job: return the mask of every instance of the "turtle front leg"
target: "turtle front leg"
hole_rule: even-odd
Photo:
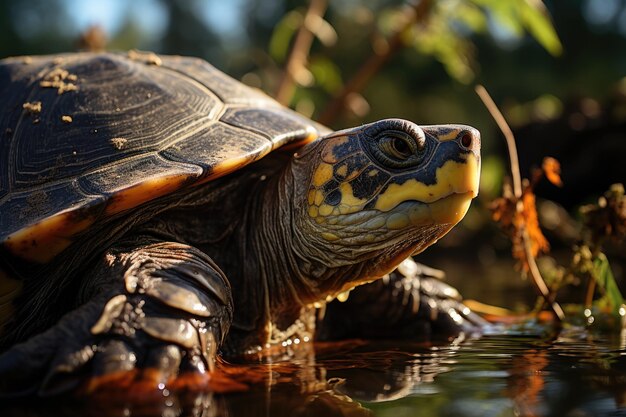
[[[53,395],[71,390],[84,381],[91,388],[122,378],[152,383],[155,387],[186,371],[203,373],[212,368],[217,349],[228,329],[232,319],[232,298],[229,284],[223,273],[208,256],[196,248],[173,242],[120,245],[109,249],[92,276],[85,277],[81,295],[82,305],[64,316],[57,324],[45,332],[15,346],[0,356],[0,395],[11,396],[28,394]]]
[[[461,297],[457,290],[441,280],[443,272],[414,262],[412,258],[407,258],[400,266],[389,275],[371,283],[354,288],[344,302],[336,300],[327,305],[323,318],[317,327],[318,339],[333,340],[351,338],[382,339],[405,339],[421,341],[445,340],[463,333],[470,334],[480,333],[481,328],[487,325],[486,321],[462,304]]]

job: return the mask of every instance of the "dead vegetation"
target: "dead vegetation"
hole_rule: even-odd
[[[560,164],[555,158],[545,157],[541,168],[532,169],[530,179],[521,178],[514,136],[504,117],[483,86],[477,86],[476,91],[502,131],[508,145],[512,181],[505,182],[501,196],[492,201],[490,208],[493,219],[509,238],[512,244],[512,255],[518,262],[518,266],[524,276],[530,275],[542,300],[537,303],[536,314],[548,305],[559,321],[566,319],[565,312],[556,300],[559,289],[577,282],[587,282],[586,296],[581,304],[569,306],[568,311],[584,316],[587,326],[595,322],[594,315],[605,315],[604,324],[613,329],[621,329],[626,315],[624,300],[614,278],[608,259],[602,250],[605,242],[621,243],[626,236],[626,198],[623,184],[615,184],[594,204],[581,207],[580,211],[584,220],[579,243],[572,248],[572,261],[567,268],[554,263],[549,272],[550,280],[546,280],[537,266],[537,258],[550,252],[550,244],[542,232],[538,219],[534,188],[544,178],[556,186],[562,186]]]

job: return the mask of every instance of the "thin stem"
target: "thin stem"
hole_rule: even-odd
[[[585,300],[585,308],[591,308],[593,301],[594,293],[595,295],[596,281],[595,276],[591,275],[589,278],[588,284],[586,289]]]
[[[510,161],[514,192],[516,198],[520,199],[522,195],[522,191],[521,176],[519,168],[519,162],[514,135],[504,117],[484,86],[480,85],[476,85],[475,90],[488,110],[502,132],[506,140]]]
[[[525,229],[524,229],[522,233],[524,244],[524,249],[525,251],[530,274],[537,289],[543,298],[545,303],[549,305],[556,316],[561,321],[565,320],[565,315],[560,305],[555,301],[554,301],[549,289],[546,284],[537,266],[535,258],[531,254],[531,248],[530,239]]]
[[[518,157],[516,147],[515,137],[506,120],[493,100],[485,88],[481,85],[477,85],[475,90],[499,127],[505,137],[507,143],[510,159],[513,182],[514,194],[516,202],[516,211],[521,214],[524,209],[522,197],[522,184]],[[523,241],[524,252],[529,271],[535,285],[538,291],[560,321],[564,321],[565,315],[560,305],[553,298],[539,270],[531,249],[531,240],[525,227],[521,227],[521,233]]]
[[[292,98],[295,88],[295,79],[294,74],[306,66],[311,46],[314,38],[314,34],[311,29],[311,23],[314,19],[323,17],[327,7],[327,0],[311,0],[300,27],[297,33],[291,50],[286,63],[275,97],[277,101],[284,105],[288,105]]]
[[[327,125],[331,124],[341,113],[345,106],[347,98],[353,94],[362,91],[373,77],[393,55],[403,47],[405,42],[404,38],[406,31],[410,29],[414,24],[424,21],[428,15],[432,4],[432,0],[422,0],[413,4],[410,17],[402,27],[396,31],[392,37],[388,40],[387,47],[384,51],[373,51],[369,57],[361,66],[357,72],[345,85],[336,97],[329,103],[324,111],[317,120],[321,123]]]

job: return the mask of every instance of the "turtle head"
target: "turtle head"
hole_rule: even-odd
[[[353,277],[342,277],[346,288],[385,275],[409,255],[418,253],[435,242],[463,218],[473,197],[477,197],[480,171],[480,134],[475,128],[462,125],[444,125],[420,126],[404,120],[388,119],[352,129],[332,133],[325,137],[308,145],[296,156],[308,172],[308,187],[302,187],[306,193],[299,199],[302,225],[312,246],[323,247],[323,253],[315,253],[315,259],[323,258],[327,265],[339,267],[359,263],[358,268],[352,268]]]

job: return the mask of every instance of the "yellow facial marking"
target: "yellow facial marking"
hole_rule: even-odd
[[[454,194],[448,197],[435,202],[430,205],[431,216],[434,222],[438,224],[456,224],[464,217],[468,210],[473,196],[470,192],[463,194]]]
[[[310,189],[307,196],[308,204],[310,205],[314,204],[316,191],[315,189]]]
[[[437,139],[441,142],[449,141],[451,140],[455,140],[460,131],[453,129],[446,133],[437,135]]]
[[[321,163],[313,174],[312,183],[315,187],[319,187],[325,183],[332,178],[333,174],[333,165],[325,163]]]
[[[472,154],[467,154],[467,158],[464,164],[454,161],[447,161],[444,165],[437,169],[436,176],[436,183],[431,185],[427,185],[414,179],[409,180],[401,184],[390,184],[386,191],[379,196],[376,202],[375,209],[382,211],[389,211],[401,203],[408,200],[414,200],[429,203],[436,201],[453,193],[470,193],[475,197],[478,192],[479,179],[480,175],[478,159]]]
[[[321,190],[317,190],[315,194],[314,204],[318,206],[320,206],[322,203],[324,199],[324,195],[322,191]]]
[[[348,172],[348,168],[347,165],[344,164],[337,168],[336,173],[342,177],[346,177]]]
[[[309,208],[308,213],[310,217],[317,217],[319,213],[319,210],[317,206],[311,205]]]
[[[432,218],[430,209],[428,205],[424,204],[420,204],[416,205],[413,205],[409,208],[407,213],[410,221],[412,225],[417,226],[432,224]]]
[[[319,214],[322,216],[329,216],[333,211],[333,206],[326,204],[322,204],[319,208]]]
[[[324,203],[323,204],[324,196],[321,190],[316,190],[313,204],[310,204],[309,211],[309,215],[312,217],[317,217],[312,215],[312,212],[325,217],[330,215],[347,214],[353,213],[361,210],[367,201],[366,199],[360,199],[354,196],[352,187],[349,183],[345,182],[340,185],[338,189],[341,194],[341,202],[336,206],[334,206]]]
[[[26,260],[41,263],[45,263],[51,260],[58,254],[68,247],[73,241],[72,237],[78,233],[88,228],[93,222],[95,218],[89,217],[76,222],[71,212],[66,212],[42,220],[28,227],[22,229],[8,236],[3,245],[12,253]]]
[[[378,170],[374,169],[373,169],[368,172],[368,176],[372,177],[376,176],[379,172]]]
[[[345,182],[340,185],[339,189],[341,193],[342,198],[341,199],[340,205],[344,205],[352,208],[356,211],[360,210],[367,201],[366,199],[362,199],[355,197],[353,191],[352,187],[349,183]]]
[[[335,241],[339,240],[339,237],[336,235],[332,233],[328,232],[323,232],[321,235],[325,240],[330,241]]]

